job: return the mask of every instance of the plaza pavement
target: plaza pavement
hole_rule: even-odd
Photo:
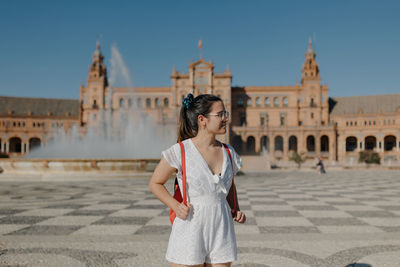
[[[248,217],[246,225],[235,224],[238,247],[238,260],[232,266],[354,266],[363,267],[400,266],[400,171],[337,171],[322,175],[311,172],[272,172],[264,174],[243,175],[235,177],[241,208]],[[168,211],[149,191],[147,186],[149,177],[79,176],[16,177],[0,175],[0,266],[169,266],[164,258],[170,230]],[[166,186],[172,190],[172,179]]]

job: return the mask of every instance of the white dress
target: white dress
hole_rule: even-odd
[[[219,263],[232,262],[237,259],[237,249],[233,221],[230,208],[226,200],[226,198],[232,183],[232,173],[236,174],[241,165],[241,160],[239,156],[232,147],[228,145],[232,156],[233,168],[226,150],[222,145],[223,155],[223,161],[221,175],[213,175],[205,160],[195,146],[191,139],[187,139],[183,141],[185,149],[187,188],[188,201],[191,207],[188,217],[184,220],[177,217],[173,224],[166,255],[166,259],[170,262],[178,264],[193,265],[208,263]],[[181,151],[178,143],[166,150],[162,152],[162,155],[170,165],[178,170],[177,176],[180,189],[182,186]]]

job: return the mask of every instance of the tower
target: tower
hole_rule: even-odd
[[[316,58],[316,54],[312,47],[311,37],[308,44],[308,49],[305,54],[305,61],[302,68],[302,77],[301,82],[302,88],[299,99],[300,115],[299,119],[302,123],[302,125],[311,126],[315,126],[326,125],[328,122],[328,84],[321,85],[321,80],[319,68]]]
[[[100,44],[97,40],[96,49],[92,56],[92,62],[89,68],[89,71],[86,88],[81,84],[80,91],[81,113],[81,124],[84,125],[86,124],[95,125],[98,123],[100,112],[100,110],[104,109],[109,108],[107,102],[106,104],[106,99],[108,95],[109,88],[108,87],[107,72],[106,68],[104,64],[104,57],[100,50]]]

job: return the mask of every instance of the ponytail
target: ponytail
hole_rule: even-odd
[[[196,136],[198,132],[198,116],[201,115],[205,116],[211,111],[211,107],[214,102],[222,102],[221,98],[210,94],[206,94],[200,95],[195,98],[194,99],[192,94],[188,94],[188,96],[182,100],[182,106],[180,110],[179,123],[177,138],[177,142],[180,142],[186,139],[192,138]]]

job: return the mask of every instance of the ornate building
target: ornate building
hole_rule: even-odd
[[[191,91],[194,95],[209,93],[217,95],[223,99],[227,110],[232,114],[230,127],[225,136],[221,137],[222,141],[231,143],[240,154],[247,155],[268,154],[272,162],[277,161],[288,162],[291,151],[305,152],[310,159],[319,154],[328,161],[352,161],[358,159],[358,151],[371,150],[378,152],[384,161],[398,161],[400,154],[399,150],[400,128],[400,94],[392,95],[361,96],[334,98],[329,97],[327,84],[322,84],[315,52],[310,41],[303,66],[301,83],[289,86],[253,86],[231,87],[232,76],[229,69],[221,73],[214,73],[214,64],[201,58],[195,62],[191,62],[187,72],[183,73],[173,69],[170,86],[153,88],[110,88],[107,79],[107,72],[98,43],[90,67],[86,86],[80,86],[80,100],[72,100],[0,97],[0,153],[13,157],[24,155],[37,146],[46,145],[53,137],[55,130],[61,127],[67,132],[74,125],[78,126],[83,135],[89,126],[94,126],[99,123],[103,110],[112,110],[113,119],[117,121],[120,110],[130,110],[152,114],[158,123],[176,124],[182,99]]]

